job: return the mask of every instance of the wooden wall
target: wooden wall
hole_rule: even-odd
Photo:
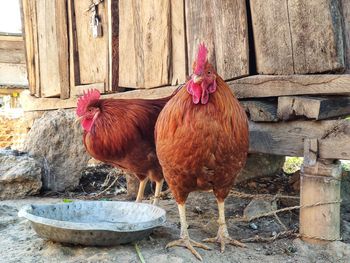
[[[286,86],[289,75],[301,75],[320,73],[341,73],[350,69],[350,5],[348,0],[312,0],[308,1],[296,0],[220,0],[214,1],[186,0],[139,1],[135,0],[103,1],[98,6],[98,12],[102,25],[103,37],[95,39],[92,37],[90,23],[91,13],[85,10],[90,6],[90,0],[22,0],[29,81],[31,93],[37,97],[75,98],[88,88],[96,88],[105,93],[121,91],[125,89],[144,89],[157,88],[184,83],[191,72],[197,46],[204,41],[209,48],[210,61],[225,80],[230,81],[254,74],[265,75],[282,75]],[[270,96],[275,93],[269,89],[263,90],[253,89],[257,97]],[[346,93],[343,89],[336,89],[335,94]],[[279,94],[284,89],[289,87],[280,87]],[[327,94],[333,92],[327,88]]]
[[[7,85],[24,86],[28,85],[26,67],[25,55],[23,38],[15,36],[0,36],[0,85]]]

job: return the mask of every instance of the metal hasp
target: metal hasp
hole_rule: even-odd
[[[317,159],[318,147],[318,143],[317,139],[306,139],[304,143],[304,162],[301,174],[300,211],[300,234],[302,239],[309,243],[318,244],[322,244],[341,239],[340,232],[340,206],[341,200],[340,196],[341,174],[341,166],[339,160]]]

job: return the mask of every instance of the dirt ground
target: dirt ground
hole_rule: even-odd
[[[87,247],[62,244],[43,239],[37,236],[27,220],[17,217],[18,208],[26,204],[51,203],[63,202],[63,198],[89,199],[95,195],[94,199],[123,200],[127,199],[123,189],[123,181],[119,182],[103,195],[96,197],[96,193],[89,193],[87,189],[94,192],[97,188],[102,189],[109,170],[105,170],[104,177],[89,177],[90,181],[82,182],[84,190],[82,195],[81,187],[74,193],[59,194],[54,197],[46,197],[54,193],[47,193],[43,196],[18,200],[0,201],[0,263],[29,262],[37,263],[46,262],[141,262],[133,244],[124,245],[107,248]],[[342,234],[343,242],[337,241],[324,246],[307,245],[298,238],[292,235],[270,242],[247,242],[248,248],[227,247],[225,253],[221,254],[217,245],[209,244],[212,250],[208,251],[198,249],[205,262],[239,262],[243,263],[260,261],[272,263],[283,262],[349,262],[350,256],[350,205],[342,206]],[[180,229],[176,204],[173,199],[167,198],[159,203],[167,212],[167,221],[165,225],[154,230],[150,237],[137,243],[146,262],[164,263],[169,262],[199,262],[189,251],[179,247],[175,248],[165,249],[167,243],[178,238]],[[230,234],[237,239],[247,239],[258,235],[262,237],[270,237],[277,233],[284,231],[284,227],[273,217],[257,219],[251,223],[234,221],[241,216],[250,199],[243,199],[231,194],[226,201],[226,215]],[[217,229],[217,209],[215,199],[212,193],[192,193],[189,198],[187,204],[187,216],[189,225],[189,232],[192,239],[199,241],[205,238],[215,236]],[[237,186],[236,190],[252,194],[263,193],[279,193],[297,194],[290,186],[290,178],[282,175],[272,180],[268,178],[263,178],[250,183]],[[280,219],[287,228],[298,230],[298,211],[291,211],[280,215]],[[278,200],[278,208],[295,205],[295,200],[287,201]]]

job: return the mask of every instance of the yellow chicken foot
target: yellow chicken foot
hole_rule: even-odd
[[[160,199],[160,195],[161,191],[164,181],[164,179],[160,180],[162,181],[156,182],[156,187],[154,196],[153,205],[158,205]]]
[[[205,245],[190,239],[189,235],[188,230],[187,231],[188,225],[186,219],[186,209],[185,204],[181,205],[179,204],[178,206],[180,218],[181,228],[180,236],[181,238],[179,240],[173,241],[167,244],[165,248],[171,248],[169,247],[177,246],[184,247],[190,250],[198,259],[202,261],[202,257],[200,255],[194,248],[195,247],[204,248],[202,249],[210,250],[210,248],[209,247]]]
[[[136,201],[137,202],[142,202],[142,201],[144,197],[144,191],[148,181],[148,178],[145,179],[141,181],[140,182],[137,196]]]
[[[224,202],[219,202],[218,200],[219,220],[218,218],[219,227],[218,232],[216,237],[212,238],[208,238],[203,240],[204,242],[219,243],[221,244],[221,252],[223,253],[225,250],[225,244],[229,244],[241,247],[247,247],[246,245],[230,237],[228,232],[227,227],[225,220],[224,207]]]

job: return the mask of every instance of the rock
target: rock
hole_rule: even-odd
[[[41,176],[42,172],[42,165],[36,160],[26,154],[17,151],[7,150],[0,150],[0,200],[7,199],[24,198],[22,197],[38,194],[42,186]]]
[[[41,118],[36,119],[28,135],[25,143],[24,150],[29,152],[32,156],[43,159],[45,170],[43,177],[43,188],[46,190],[63,191],[75,188],[79,183],[82,171],[86,166],[90,158],[86,151],[82,141],[83,132],[79,123],[75,123],[75,112],[72,110],[58,110],[46,112]]]
[[[272,176],[276,174],[281,171],[286,157],[282,156],[265,154],[249,154],[246,165],[236,180],[236,184],[250,179],[262,177],[272,175]]]
[[[247,218],[251,218],[256,216],[259,215],[273,211],[277,209],[277,206],[276,201],[256,200],[252,200],[247,206],[244,210],[243,216]]]

